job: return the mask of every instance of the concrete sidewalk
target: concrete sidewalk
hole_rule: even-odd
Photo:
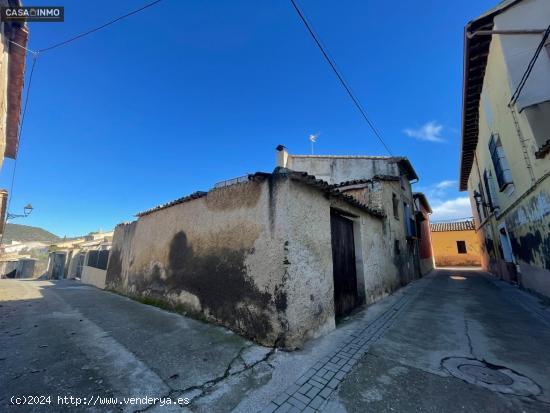
[[[14,395],[72,395],[90,399],[94,397],[169,397],[173,400],[188,398],[189,404],[174,405],[124,403],[78,407],[85,411],[195,411],[199,412],[312,411],[450,411],[491,411],[541,411],[549,407],[546,395],[550,389],[549,355],[542,350],[550,345],[550,333],[543,320],[548,313],[533,297],[506,284],[491,280],[483,273],[436,271],[429,277],[417,281],[344,321],[330,334],[309,342],[303,350],[289,353],[258,346],[222,328],[200,322],[72,281],[42,281],[0,280],[0,367],[3,371],[0,384],[0,410],[50,412],[75,410],[68,405],[12,406],[9,399]],[[502,388],[492,389],[468,382],[456,368],[443,364],[462,357],[489,361],[491,365],[504,366],[522,376],[518,380],[528,391],[535,382],[535,394],[524,396],[502,395]]]

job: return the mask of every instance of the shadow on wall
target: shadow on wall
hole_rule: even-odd
[[[129,273],[126,289],[132,294],[168,304],[171,308],[188,312],[196,316],[220,323],[262,343],[277,341],[277,337],[272,337],[272,322],[269,315],[274,313],[273,307],[283,313],[286,309],[286,295],[282,293],[273,298],[270,293],[259,291],[252,280],[248,277],[245,262],[247,255],[255,253],[253,249],[242,249],[234,250],[224,247],[218,247],[209,254],[197,255],[183,230],[174,235],[169,248],[168,267],[165,272],[158,264],[154,265],[150,273]],[[121,274],[122,266],[120,250],[113,248],[107,274],[107,288],[119,290],[122,284]],[[182,293],[189,293],[195,296],[200,304],[200,309],[170,301],[170,296],[178,296]]]

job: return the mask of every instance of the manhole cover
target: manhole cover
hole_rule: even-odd
[[[542,391],[539,385],[529,378],[509,368],[503,366],[499,366],[473,358],[459,357],[449,357],[442,360],[442,367],[446,370],[453,376],[470,383],[501,393],[528,397],[540,395]]]
[[[468,364],[464,364],[459,366],[458,365],[458,370],[465,374],[473,377],[487,384],[508,385],[513,384],[513,380],[508,376],[500,371],[483,366]]]

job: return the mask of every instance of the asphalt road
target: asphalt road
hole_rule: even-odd
[[[187,318],[73,281],[46,281],[0,280],[0,411],[14,412],[105,411],[138,411],[165,412],[180,411],[217,412],[292,411],[309,410],[314,405],[326,412],[481,412],[550,411],[550,315],[543,303],[523,291],[478,272],[453,270],[435,272],[343,321],[334,332],[307,344],[303,350],[287,353],[256,345],[222,328]],[[356,363],[341,374],[336,390],[324,389],[309,401],[296,390],[313,367],[339,354],[352,339],[365,341]]]
[[[356,369],[348,375],[327,407],[326,411],[376,412],[550,412],[550,317],[548,306],[526,293],[512,286],[475,271],[440,270],[424,287],[422,291],[387,333],[371,347]]]

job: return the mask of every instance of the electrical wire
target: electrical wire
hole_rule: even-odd
[[[10,207],[13,196],[13,192],[16,173],[17,169],[18,153],[20,146],[22,133],[29,100],[33,77],[37,60],[38,58],[38,53],[34,53],[32,63],[29,75],[29,81],[27,86],[24,104],[19,127],[19,140],[18,144],[16,148],[15,155],[13,171],[11,179],[10,190],[8,194],[8,201],[6,207],[6,216],[4,219],[4,227],[0,236],[0,247],[3,243],[5,229],[7,222],[7,217]]]
[[[52,50],[60,47],[91,34],[111,25],[117,22],[140,12],[157,4],[163,0],[157,0],[147,4],[124,15],[118,17],[95,28],[91,29],[87,31],[74,36],[68,39],[55,44],[45,48],[37,50],[41,53]]]
[[[323,46],[319,36],[315,32],[298,6],[295,0],[290,0],[295,10],[324,57],[327,62],[328,63],[340,82],[370,128],[389,154],[393,157],[393,154],[376,128],[373,123],[369,118],[365,110],[351,89],[351,88],[345,80],[340,72],[337,68],[335,61],[330,57],[325,47]]]
[[[550,24],[545,32],[541,41],[538,46],[525,71],[508,105],[512,105],[516,103],[523,88],[530,75],[544,45],[550,34]]]
[[[19,142],[16,151],[13,170],[6,208],[6,218],[4,218],[4,229],[0,235],[0,247],[3,243],[5,228],[7,221],[7,214],[10,208],[14,187],[15,179],[17,168],[18,155],[24,123],[25,117],[27,110],[32,83],[34,73],[36,64],[39,54],[61,47],[100,30],[117,22],[140,12],[161,2],[163,0],[156,0],[116,18],[95,28],[79,34],[68,39],[45,48],[34,51],[15,42],[9,41],[13,44],[31,53],[33,58],[29,76],[29,81],[27,86],[25,99],[19,127]]]

